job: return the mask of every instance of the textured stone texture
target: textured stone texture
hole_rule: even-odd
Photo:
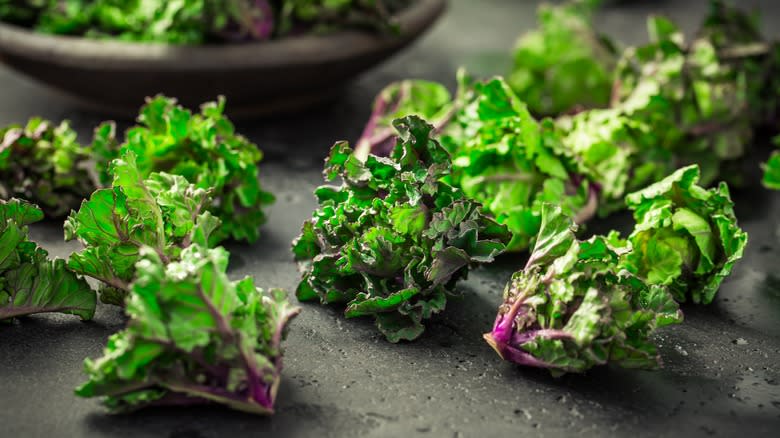
[[[759,188],[757,166],[753,186],[735,192],[739,219],[752,238],[747,253],[710,308],[685,307],[686,323],[660,332],[659,341],[666,368],[655,372],[624,370],[608,367],[555,379],[544,371],[523,369],[501,361],[480,337],[491,326],[504,284],[525,256],[506,256],[491,267],[476,270],[460,287],[464,298],[449,302],[446,314],[431,321],[425,335],[418,342],[393,345],[382,340],[369,320],[345,320],[338,309],[307,304],[290,332],[277,414],[271,418],[258,418],[220,408],[163,409],[122,416],[107,416],[96,401],[73,397],[72,389],[82,381],[82,358],[98,356],[107,337],[124,324],[119,309],[101,305],[93,322],[83,323],[61,316],[35,316],[0,328],[0,436],[50,436],[202,438],[228,436],[380,437],[391,436],[468,437],[517,436],[735,436],[773,436],[780,428],[780,274],[777,269],[780,252],[780,195]],[[372,96],[388,81],[411,76],[454,82],[454,69],[463,63],[478,74],[498,73],[508,68],[507,54],[517,33],[533,24],[535,2],[515,0],[454,0],[446,17],[416,46],[360,79],[338,102],[294,116],[239,123],[239,130],[255,140],[267,153],[261,172],[264,185],[278,195],[260,241],[251,246],[232,244],[231,276],[255,275],[261,285],[294,289],[298,276],[289,251],[289,243],[316,204],[310,191],[321,182],[320,167],[325,153],[334,140],[356,138],[367,115]],[[102,116],[80,111],[68,101],[0,67],[0,124],[23,120],[32,115],[70,119],[85,138]],[[629,43],[644,41],[644,15],[653,11],[665,12],[691,30],[706,9],[706,1],[647,1],[611,7],[598,19],[601,29]],[[50,223],[35,227],[32,234],[55,255],[65,257],[76,245],[63,243],[60,223]],[[768,34],[779,37],[780,3],[771,0],[739,2],[747,7],[760,7]],[[628,225],[626,216],[594,223],[593,231]],[[769,153],[763,146],[757,160]]]

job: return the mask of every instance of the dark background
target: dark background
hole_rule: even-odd
[[[314,436],[321,437],[386,436],[481,437],[504,436],[711,436],[775,436],[780,430],[780,218],[780,195],[758,186],[759,162],[769,153],[768,140],[758,140],[758,151],[750,184],[734,193],[740,223],[750,234],[750,244],[743,260],[724,284],[715,303],[707,308],[685,307],[686,323],[662,330],[657,340],[666,364],[661,371],[636,371],[607,367],[554,379],[545,371],[521,368],[501,361],[480,336],[490,329],[504,284],[525,256],[508,255],[490,267],[477,269],[460,287],[464,298],[449,302],[446,313],[430,322],[426,332],[416,343],[389,344],[376,332],[370,319],[345,320],[338,309],[309,304],[292,326],[286,344],[285,369],[275,417],[256,417],[217,407],[158,409],[120,416],[106,415],[97,400],[76,399],[71,390],[85,379],[81,369],[84,357],[99,357],[107,336],[123,327],[120,309],[100,305],[94,321],[85,324],[67,316],[34,316],[0,328],[0,437],[81,436],[196,438],[226,436]],[[267,153],[260,172],[264,186],[278,196],[260,240],[255,245],[229,244],[232,278],[253,274],[261,286],[294,289],[298,276],[288,246],[316,204],[310,192],[319,183],[322,158],[335,139],[356,139],[368,114],[373,95],[387,82],[411,76],[454,83],[454,70],[462,64],[479,75],[502,73],[509,68],[508,52],[519,32],[534,26],[536,1],[513,0],[454,0],[438,25],[414,47],[356,81],[339,100],[297,115],[237,123],[239,129]],[[0,66],[0,123],[22,122],[35,114],[55,120],[69,118],[86,142],[102,115],[81,111],[67,99]],[[599,15],[597,28],[628,44],[646,41],[644,19],[651,12],[664,12],[691,33],[707,9],[707,0],[665,1],[614,2]],[[32,236],[57,256],[65,257],[78,246],[63,242],[60,222],[34,226]],[[743,8],[759,8],[768,37],[779,38],[780,1],[738,1]],[[630,222],[625,215],[593,224],[592,229],[625,228]]]

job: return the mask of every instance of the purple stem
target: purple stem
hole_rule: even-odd
[[[229,404],[231,406],[247,411],[257,411],[249,399],[242,398],[221,388],[195,384],[187,382],[167,382],[164,387],[178,393],[193,394],[201,398],[218,401]],[[190,404],[201,400],[183,399],[177,400],[174,398],[168,402],[171,404]],[[273,409],[272,405],[258,402],[264,412],[271,413]]]
[[[256,367],[254,361],[253,363],[243,350],[241,354],[244,361],[250,390],[250,394],[253,400],[270,410],[273,409],[273,405],[274,403],[271,394],[271,387],[264,384],[259,371]]]
[[[517,299],[505,314],[499,314],[496,319],[492,333],[490,334],[494,341],[500,346],[508,344],[512,338],[512,333],[515,331],[514,326],[517,315],[519,313],[524,302],[522,299]]]
[[[268,0],[256,0],[255,3],[258,10],[262,13],[262,17],[260,21],[256,21],[252,27],[253,32],[255,39],[262,40],[266,40],[271,37],[274,29],[274,24],[273,11]]]
[[[387,109],[389,103],[384,93],[380,93],[375,100],[372,112],[357,144],[355,150],[355,155],[363,161],[372,153],[376,154],[374,145],[388,140],[393,136],[393,132],[392,128],[386,128],[378,133],[373,132],[377,129],[378,122],[384,114],[388,113]],[[393,111],[397,110],[397,106],[401,104],[399,98]],[[400,93],[404,93],[402,87]]]
[[[521,313],[524,300],[518,298],[506,313],[498,315],[491,333],[486,333],[483,337],[503,359],[526,366],[549,368],[551,365],[534,357],[529,353],[522,350],[520,346],[537,338],[554,339],[571,339],[572,335],[566,331],[555,329],[544,329],[528,330],[522,333],[518,333],[515,326],[517,315]]]
[[[521,365],[542,368],[550,368],[551,364],[538,359],[529,353],[509,345],[504,345],[501,353],[500,354],[503,359]],[[486,340],[489,334],[486,334],[485,336]]]
[[[598,191],[592,184],[588,184],[588,200],[585,206],[577,212],[576,216],[574,218],[574,222],[577,224],[582,224],[590,220],[596,214],[598,207]]]
[[[252,356],[254,352],[247,352],[241,344],[240,338],[236,337],[228,322],[214,305],[203,290],[199,290],[200,297],[206,304],[209,311],[217,324],[218,331],[226,342],[234,342],[239,344],[238,346],[247,376],[247,380],[249,388],[250,396],[262,406],[272,410],[273,403],[269,393],[269,387],[264,384],[260,371],[257,368]]]

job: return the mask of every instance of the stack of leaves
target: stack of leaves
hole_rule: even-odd
[[[504,248],[509,236],[506,229],[481,213],[479,204],[467,199],[461,191],[441,180],[450,173],[450,156],[431,136],[432,127],[419,118],[412,116],[395,121],[399,141],[388,158],[370,155],[363,161],[356,158],[346,143],[337,143],[332,149],[324,172],[328,181],[340,176],[343,182],[339,187],[323,186],[315,190],[320,206],[304,225],[302,233],[293,244],[293,251],[303,273],[297,292],[299,300],[319,299],[322,303],[347,303],[345,314],[349,317],[373,315],[380,330],[390,342],[415,339],[425,330],[422,321],[443,310],[448,296],[455,294],[454,286],[459,279],[465,278],[472,263],[491,262]]]
[[[93,148],[103,184],[109,184],[112,177],[108,170],[110,161],[131,151],[137,158],[137,168],[143,179],[154,172],[162,172],[181,176],[200,189],[211,191],[213,198],[209,210],[222,221],[222,226],[211,235],[213,244],[228,238],[253,242],[259,237],[258,227],[267,220],[261,208],[274,200],[273,196],[260,188],[257,166],[263,155],[256,145],[235,132],[234,126],[224,114],[225,104],[224,98],[202,105],[200,114],[195,114],[177,104],[175,99],[159,96],[152,98],[141,108],[138,120],[139,125],[131,128],[126,132],[124,144],[116,144],[114,123],[107,122],[97,128]]]
[[[321,0],[199,0],[177,1],[151,0],[66,0],[0,0],[0,20],[32,27],[39,32],[69,35],[81,35],[91,38],[114,38],[127,41],[156,42],[179,44],[201,44],[213,42],[254,40],[263,41],[293,33],[334,31],[349,28],[361,28],[377,31],[394,30],[392,14],[409,4],[409,0],[360,1],[356,0],[325,1]]]
[[[43,212],[35,206],[24,201],[12,199],[8,201],[0,200],[0,321],[32,314],[48,312],[56,312],[76,315],[85,320],[91,319],[95,313],[96,296],[87,283],[68,270],[63,259],[50,260],[46,251],[28,239],[28,225],[43,219]]]
[[[110,337],[103,357],[84,362],[90,380],[77,389],[77,395],[85,397],[103,396],[103,403],[113,412],[124,412],[155,405],[186,405],[215,402],[243,411],[260,414],[271,414],[279,383],[282,363],[281,343],[285,336],[287,324],[300,310],[289,305],[282,290],[264,291],[256,287],[251,278],[231,282],[225,273],[229,256],[223,248],[211,249],[196,244],[188,247],[181,252],[179,261],[167,263],[156,250],[146,247],[141,250],[136,268],[138,275],[132,285],[126,311],[129,317],[127,328]]]
[[[87,171],[89,155],[89,151],[77,142],[77,135],[65,120],[58,126],[39,118],[31,118],[25,126],[11,125],[0,130],[0,199],[7,199],[17,197],[39,204],[47,215],[60,218],[94,190],[94,182]]]
[[[554,376],[569,372],[582,372],[594,366],[610,363],[629,368],[654,368],[660,365],[660,357],[650,337],[656,328],[681,322],[683,318],[678,305],[665,287],[645,284],[641,279],[620,268],[620,260],[625,244],[614,235],[594,237],[586,241],[578,241],[574,233],[576,225],[557,207],[546,203],[542,208],[542,226],[526,267],[514,274],[506,289],[493,329],[485,338],[501,357],[521,365],[548,368]]]
[[[537,115],[556,115],[577,108],[605,107],[609,104],[612,82],[612,75],[617,59],[614,46],[608,38],[595,32],[591,20],[599,1],[572,1],[559,6],[543,4],[538,9],[538,28],[523,34],[518,40],[513,54],[514,65],[506,80],[521,99],[527,103],[531,112]]]
[[[183,177],[164,173],[155,173],[145,176],[139,170],[134,152],[129,151],[120,159],[114,160],[111,166],[111,172],[114,176],[113,187],[95,191],[88,200],[84,200],[79,210],[71,213],[65,224],[65,240],[78,239],[85,247],[82,251],[73,253],[68,260],[68,267],[77,273],[100,280],[100,297],[103,302],[122,305],[135,275],[142,247],[152,248],[164,262],[168,262],[179,259],[182,250],[194,242],[207,247],[213,232],[219,228],[219,220],[207,211],[211,201],[210,192],[188,183]]]
[[[650,284],[667,286],[678,302],[692,301],[696,303],[709,304],[713,299],[723,279],[729,275],[736,261],[742,257],[749,236],[738,226],[727,184],[723,183],[709,191],[699,186],[699,170],[697,166],[690,166],[678,170],[668,177],[640,191],[626,196],[626,203],[633,212],[637,224],[629,238],[633,251],[626,256],[623,264],[628,270],[644,279]]]

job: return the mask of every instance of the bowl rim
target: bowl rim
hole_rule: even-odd
[[[447,0],[417,0],[395,16],[402,32],[397,36],[386,36],[353,30],[348,30],[325,35],[307,34],[282,38],[272,41],[205,45],[176,45],[91,39],[75,36],[43,34],[17,25],[0,22],[0,57],[7,55],[59,65],[108,70],[136,71],[163,70],[189,71],[272,68],[282,66],[313,66],[349,59],[407,43],[421,34],[440,16],[446,7]]]

